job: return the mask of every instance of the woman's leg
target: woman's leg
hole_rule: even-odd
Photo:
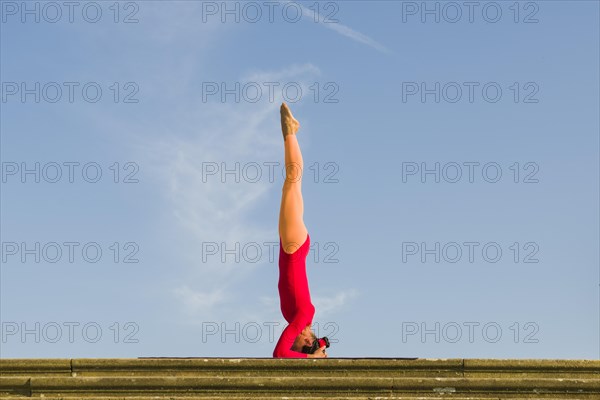
[[[304,210],[301,189],[301,185],[303,170],[303,161],[301,151],[296,137],[296,133],[301,125],[298,122],[293,116],[287,105],[283,103],[280,110],[282,130],[284,138],[286,177],[282,190],[282,197],[280,209],[279,224],[279,233],[284,251],[289,254],[293,253],[305,242],[307,235],[307,231],[303,219],[303,214]]]

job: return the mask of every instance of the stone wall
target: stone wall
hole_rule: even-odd
[[[509,360],[487,359],[430,359],[344,358],[317,359],[227,358],[140,358],[136,359],[0,359],[0,397],[13,399],[26,397],[106,399],[217,398],[333,398],[458,399],[600,399],[600,360]]]

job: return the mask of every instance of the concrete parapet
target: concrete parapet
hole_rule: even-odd
[[[107,399],[252,398],[331,398],[432,399],[449,398],[458,400],[477,399],[600,399],[600,361],[594,360],[408,359],[362,358],[294,359],[250,358],[140,358],[136,359],[0,359],[0,397],[13,399],[26,397]]]

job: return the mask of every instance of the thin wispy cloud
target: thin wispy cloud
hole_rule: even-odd
[[[140,152],[146,160],[145,164],[152,166],[152,173],[169,204],[174,230],[186,239],[186,262],[188,270],[180,285],[172,289],[173,295],[181,302],[186,313],[204,316],[237,312],[245,306],[236,305],[240,298],[240,288],[256,269],[268,262],[267,256],[256,263],[238,262],[230,255],[223,261],[219,255],[203,260],[203,243],[225,243],[228,249],[238,244],[273,242],[277,240],[277,209],[273,213],[273,220],[257,221],[254,216],[258,207],[273,196],[280,196],[279,182],[270,182],[265,179],[257,182],[237,181],[230,175],[224,180],[221,174],[206,176],[206,163],[213,163],[219,167],[231,169],[236,162],[254,162],[261,165],[266,161],[283,162],[282,138],[279,129],[278,108],[282,98],[276,98],[271,102],[225,104],[220,102],[198,104],[199,99],[190,98],[185,104],[194,110],[185,121],[179,121],[179,130],[160,135],[146,135],[146,139],[140,143]],[[254,71],[240,77],[240,81],[296,81],[306,93],[311,83],[321,72],[313,64],[289,65],[273,71]]]
[[[184,10],[173,8],[170,13],[178,12],[190,27],[184,33],[170,26],[161,27],[169,33],[158,41],[145,42],[139,39],[139,55],[151,54],[150,49],[167,52],[171,49],[195,49],[175,61],[167,57],[152,59],[148,68],[136,70],[136,79],[153,101],[145,104],[147,119],[120,118],[116,115],[97,121],[109,132],[128,132],[135,159],[143,166],[146,179],[165,205],[158,217],[162,231],[168,234],[173,245],[165,256],[170,262],[169,286],[163,292],[172,299],[187,323],[213,318],[239,320],[249,317],[271,321],[281,317],[277,298],[273,299],[275,306],[261,307],[260,294],[253,294],[247,283],[257,278],[257,269],[274,266],[272,278],[276,283],[276,265],[267,265],[269,259],[264,255],[258,263],[236,262],[233,256],[227,256],[223,263],[220,253],[203,260],[203,243],[210,242],[227,245],[228,250],[236,244],[276,242],[278,210],[273,209],[273,219],[257,220],[256,215],[265,202],[280,196],[280,186],[265,179],[257,182],[236,182],[230,174],[225,182],[219,173],[206,179],[206,163],[216,163],[220,169],[223,162],[229,170],[237,162],[246,162],[283,161],[283,149],[278,114],[281,92],[276,92],[276,98],[257,102],[223,103],[217,99],[207,103],[198,92],[198,76],[206,75],[205,58],[200,55],[210,43],[204,43],[199,47],[191,46],[200,37],[215,36],[224,24],[194,27],[193,21],[198,13],[197,7]],[[304,93],[310,93],[310,87],[322,73],[316,65],[309,63],[299,63],[267,68],[253,69],[251,65],[236,78],[241,82],[297,82]],[[147,18],[160,25],[160,7],[151,9]],[[337,297],[325,302],[325,312],[341,300]],[[158,80],[155,71],[170,71]],[[271,293],[278,293],[274,285]]]
[[[174,293],[177,297],[184,305],[189,313],[193,314],[206,312],[226,299],[226,295],[222,289],[223,288],[216,288],[210,291],[202,292],[192,290],[186,284],[175,289]]]
[[[357,42],[368,46],[386,54],[393,54],[393,52],[385,46],[370,37],[351,28],[338,22],[328,21],[328,19],[317,12],[300,4],[297,5],[302,9],[302,12],[304,17],[314,22],[315,21],[321,25],[336,32],[341,35],[349,38]],[[289,3],[289,1],[280,1],[284,3]]]
[[[332,296],[328,296],[318,295],[313,296],[313,302],[320,318],[329,315],[334,314],[338,311],[344,306],[352,299],[356,298],[359,294],[356,289],[346,289],[348,290],[343,290],[337,293]]]

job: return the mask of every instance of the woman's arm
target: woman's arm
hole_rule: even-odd
[[[302,332],[305,327],[311,323],[314,315],[314,308],[311,307],[309,310],[299,310],[291,323],[284,329],[274,350],[273,357],[278,358],[308,358],[308,354],[291,350],[292,347],[298,335]],[[308,312],[313,309],[312,313]]]

